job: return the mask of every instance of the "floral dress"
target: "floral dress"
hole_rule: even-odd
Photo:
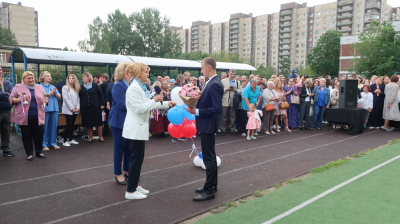
[[[285,115],[287,114],[286,109],[280,109],[279,106],[280,104],[283,100],[277,100],[277,106],[278,106],[276,109],[275,107],[274,114],[274,115],[278,116],[279,115]],[[277,98],[281,98],[283,99],[283,94],[279,93],[280,92],[275,91],[276,95]]]
[[[289,127],[298,127],[298,117],[297,112],[298,112],[297,108],[297,104],[291,104],[291,98],[294,93],[294,92],[293,92],[286,96],[286,99],[289,104],[289,108],[287,108],[288,122]],[[285,86],[284,89],[285,92],[290,92],[292,88],[293,87]],[[299,93],[297,86],[293,86],[295,92],[296,90],[297,94]]]

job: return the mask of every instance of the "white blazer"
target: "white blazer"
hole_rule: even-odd
[[[126,103],[127,113],[124,124],[122,136],[127,139],[138,140],[149,140],[149,118],[150,112],[154,109],[169,109],[168,101],[164,101],[162,106],[160,102],[155,102],[154,100],[147,98],[143,90],[137,80],[134,80],[127,90],[126,95]]]

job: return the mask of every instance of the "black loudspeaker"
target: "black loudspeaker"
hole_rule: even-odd
[[[357,108],[358,92],[358,80],[348,79],[344,79],[346,80],[340,80],[339,91],[339,108]]]

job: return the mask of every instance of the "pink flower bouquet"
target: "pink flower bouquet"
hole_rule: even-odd
[[[190,83],[191,84],[189,84],[182,86],[180,91],[179,94],[180,97],[183,101],[188,107],[195,107],[197,102],[200,97],[201,93],[200,89],[196,86],[192,86],[194,85]]]

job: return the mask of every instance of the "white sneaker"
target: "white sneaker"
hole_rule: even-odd
[[[219,128],[218,130],[219,134],[221,131]]]
[[[258,133],[256,132],[253,134],[256,136],[258,136]]]
[[[73,135],[75,136],[79,135],[78,134],[76,130],[73,130]]]
[[[236,129],[233,131],[236,133],[239,131]]]
[[[169,132],[164,132],[165,135],[169,135]]]
[[[276,129],[276,125],[274,125],[273,124],[272,129]]]
[[[278,125],[278,128],[281,129],[281,126]]]
[[[78,142],[73,139],[72,141],[68,141],[69,144],[80,144]]]
[[[134,193],[130,194],[127,192],[125,194],[125,198],[129,200],[139,199],[143,199],[147,198],[147,195],[145,195],[139,192],[140,191],[135,191]]]
[[[138,191],[144,195],[146,195],[150,193],[148,192],[150,191],[146,190],[140,186],[139,186],[135,189]]]
[[[67,140],[64,144],[63,142],[63,146],[67,147],[71,146]]]
[[[244,133],[242,133],[241,136],[245,137],[248,136]]]
[[[374,129],[374,127],[369,127],[369,129]]]

